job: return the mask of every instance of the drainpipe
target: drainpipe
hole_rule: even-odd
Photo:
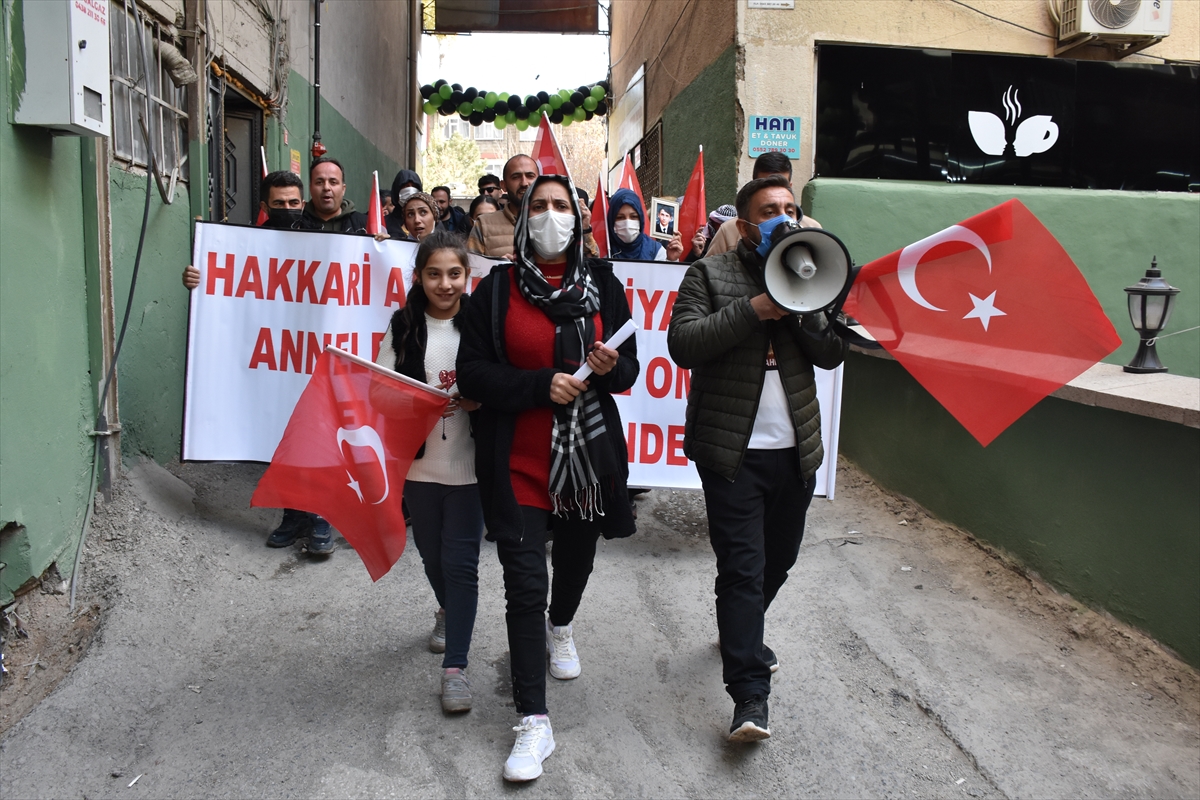
[[[320,52],[321,30],[321,7],[324,0],[315,0],[314,21],[313,87],[314,91],[313,132],[311,154],[314,159],[321,157],[327,152],[327,148],[321,143],[320,122]]]
[[[423,27],[422,5],[419,0],[409,0],[409,26],[407,76],[408,90],[412,99],[409,105],[409,112],[412,116],[410,123],[407,127],[407,141],[406,146],[407,166],[411,169],[417,169],[418,159],[418,145],[416,132],[422,130],[425,121],[423,115],[423,104],[419,89],[417,71],[417,58]]]

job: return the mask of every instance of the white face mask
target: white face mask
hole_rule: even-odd
[[[622,219],[614,221],[614,232],[624,243],[631,243],[636,240],[640,232],[640,223],[635,219]]]
[[[545,259],[553,259],[564,253],[570,244],[574,234],[575,215],[549,210],[541,214],[528,218],[528,229],[529,237],[538,255]]]
[[[416,188],[410,186],[402,189],[398,193],[395,205],[402,208],[404,204],[409,198],[418,193]]]

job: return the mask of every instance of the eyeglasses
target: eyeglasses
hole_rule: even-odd
[[[489,194],[491,193],[500,191],[500,186],[487,186],[482,188],[480,192]]]

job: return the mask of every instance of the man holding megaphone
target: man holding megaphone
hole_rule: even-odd
[[[818,229],[799,227],[795,200],[786,177],[774,176],[750,181],[738,192],[736,226],[741,238],[734,250],[698,260],[689,268],[679,288],[668,333],[668,348],[677,365],[692,370],[683,451],[696,463],[705,494],[710,540],[717,558],[716,605],[724,681],[736,707],[728,739],[742,743],[770,737],[767,699],[778,660],[763,642],[764,615],[797,558],[817,470],[823,458],[814,368],[834,369],[843,361],[848,346],[828,321],[851,278],[849,258],[837,238]],[[773,268],[773,283],[767,283],[768,267]]]

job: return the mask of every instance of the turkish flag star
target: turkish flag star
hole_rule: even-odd
[[[1023,204],[1014,199],[867,264],[860,272],[845,305],[846,313],[856,318],[984,447],[1039,401],[1104,358],[1120,345],[1120,339],[1081,273],[1055,238]]]
[[[962,318],[965,319],[970,319],[974,318],[979,319],[985,331],[988,330],[990,318],[997,316],[1007,316],[1006,312],[998,309],[994,305],[997,292],[993,291],[986,299],[982,299],[969,292],[968,294],[974,306],[975,307]]]

